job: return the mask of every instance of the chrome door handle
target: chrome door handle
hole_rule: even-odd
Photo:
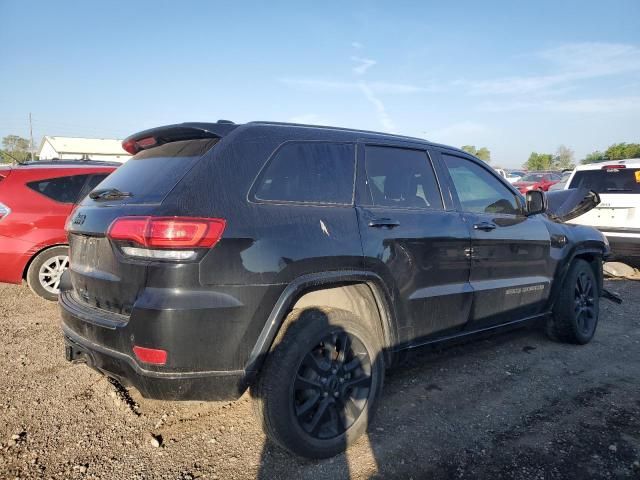
[[[379,228],[384,227],[392,228],[396,227],[400,225],[400,221],[394,220],[387,218],[378,218],[370,221],[369,220],[368,226],[371,227],[375,227]]]
[[[489,222],[481,222],[477,224],[472,225],[475,230],[489,231],[493,230],[497,227],[495,223]]]

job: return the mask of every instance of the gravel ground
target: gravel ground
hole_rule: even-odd
[[[621,306],[602,301],[600,326],[593,343],[583,347],[552,343],[535,329],[517,331],[436,352],[423,353],[409,361],[406,367],[388,373],[379,412],[367,435],[344,455],[318,462],[296,459],[268,443],[253,416],[248,394],[236,402],[196,403],[160,402],[143,399],[134,391],[126,392],[89,368],[65,362],[56,305],[37,298],[24,287],[0,285],[0,477],[9,478],[193,479],[288,478],[564,478],[640,478],[640,317],[638,313],[639,282],[609,281],[606,287],[619,293],[626,301]]]

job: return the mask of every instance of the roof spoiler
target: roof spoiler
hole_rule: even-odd
[[[122,145],[123,149],[132,155],[134,155],[142,150],[155,147],[164,144],[178,141],[214,138],[222,138],[240,125],[238,125],[226,120],[220,120],[216,123],[202,123],[190,122],[159,127],[143,131],[130,136],[123,140]]]

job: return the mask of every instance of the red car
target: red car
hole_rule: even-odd
[[[76,203],[121,164],[116,163],[92,161],[37,161],[15,166],[0,166],[0,282],[20,284],[25,278],[30,288],[37,294],[49,300],[57,299],[59,279],[68,264],[68,246],[64,229],[66,220]]]
[[[512,185],[523,194],[531,190],[539,190],[546,191],[553,185],[557,183],[561,180],[561,175],[553,172],[532,172],[525,175]]]

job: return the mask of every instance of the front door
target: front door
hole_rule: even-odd
[[[473,160],[443,152],[442,156],[445,169],[448,173],[462,213],[467,223],[472,239],[470,282],[474,292],[474,299],[469,328],[478,328],[510,322],[541,313],[549,294],[552,277],[551,267],[549,263],[550,237],[548,230],[539,216],[526,217],[524,213],[523,201],[487,167]]]
[[[398,322],[400,343],[417,345],[424,342],[437,332],[461,329],[468,321],[472,298],[469,282],[470,260],[466,255],[470,247],[469,233],[459,212],[445,208],[436,176],[427,151],[418,149],[369,145],[360,147],[358,158],[365,160],[359,163],[359,192],[357,210],[366,266],[379,274],[392,289]]]

